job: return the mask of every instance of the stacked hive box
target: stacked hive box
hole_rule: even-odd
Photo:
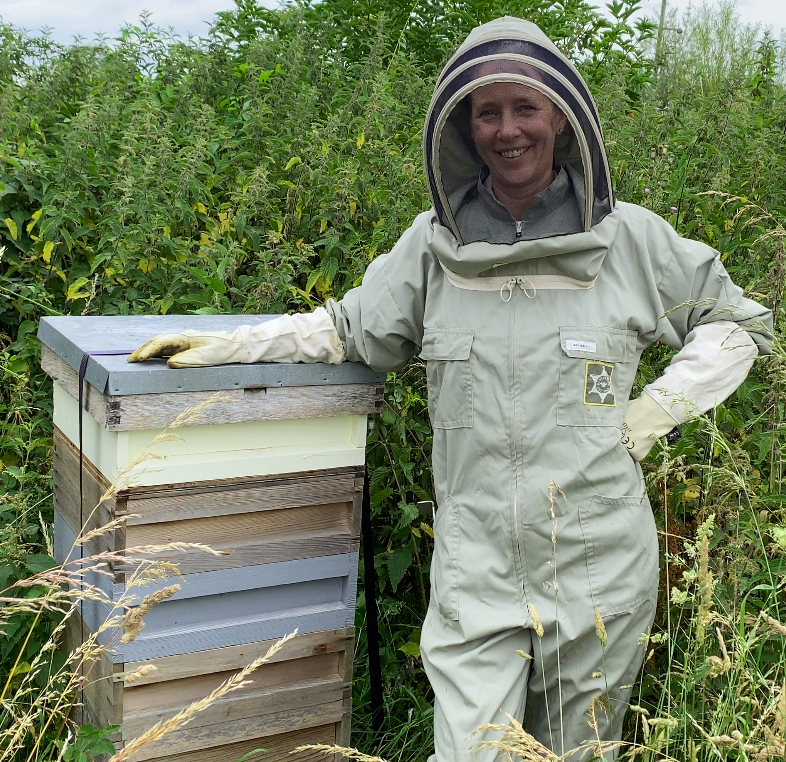
[[[54,381],[55,550],[58,560],[178,542],[206,544],[222,555],[192,549],[145,554],[177,564],[182,579],[166,579],[139,588],[133,585],[134,568],[124,560],[110,564],[109,575],[88,571],[87,580],[103,589],[105,601],[84,601],[69,630],[67,646],[72,648],[121,610],[115,604],[134,607],[156,590],[178,582],[182,589],[147,613],[144,628],[131,642],[121,643],[117,629],[100,632],[97,639],[110,647],[92,671],[82,698],[81,720],[98,726],[121,725],[115,740],[118,747],[207,694],[231,674],[265,652],[272,642],[297,628],[299,634],[253,676],[252,684],[217,701],[182,728],[147,746],[132,758],[190,762],[232,762],[253,748],[266,748],[266,759],[282,759],[300,743],[348,743],[350,692],[366,417],[381,405],[383,377],[360,365],[236,365],[172,371],[163,360],[127,365],[125,353],[157,334],[191,328],[220,331],[270,318],[239,316],[45,318],[41,324],[42,366]],[[74,550],[76,535],[121,518],[116,527]],[[150,447],[155,437],[185,412],[200,406],[199,414]],[[78,368],[86,352],[90,355],[86,365],[82,411],[80,416]],[[146,664],[157,668],[128,684],[125,677]],[[79,474],[80,424],[82,429],[82,501]]]

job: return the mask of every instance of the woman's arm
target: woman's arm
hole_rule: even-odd
[[[178,334],[162,334],[147,342],[128,358],[129,362],[142,362],[153,357],[169,356],[168,365],[175,368],[198,367],[230,363],[276,362],[281,363],[312,362],[339,363],[345,360],[362,362],[379,371],[392,371],[403,367],[421,346],[428,270],[435,261],[429,247],[433,227],[434,213],[420,214],[390,252],[370,263],[361,285],[349,291],[340,302],[329,300],[327,307],[305,314],[286,315],[255,325],[241,326],[232,332],[204,332],[188,330]]]
[[[680,238],[665,221],[659,220],[650,228],[647,244],[651,250],[667,251],[670,255],[657,288],[662,310],[655,339],[680,348],[663,375],[645,387],[641,396],[629,404],[623,428],[623,442],[637,461],[645,457],[657,439],[682,423],[697,417],[723,401],[736,390],[746,377],[757,354],[770,354],[773,337],[771,311],[756,302],[745,297],[741,288],[732,282],[721,261],[719,253],[703,243]]]

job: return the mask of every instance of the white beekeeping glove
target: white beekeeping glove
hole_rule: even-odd
[[[318,362],[337,364],[345,360],[344,347],[332,321],[325,308],[320,308],[309,314],[286,315],[254,326],[248,325],[238,327],[234,332],[206,332],[187,330],[177,334],[162,334],[149,341],[128,357],[128,362],[142,362],[153,357],[169,356],[168,365],[174,368],[199,367],[230,363],[277,362],[281,363]]]
[[[645,387],[640,397],[629,403],[622,430],[622,441],[637,462],[646,456],[658,438],[666,434],[679,424],[695,418],[724,401],[744,381],[758,353],[756,344],[747,332],[732,321],[717,321],[695,327],[687,336],[683,348],[673,357],[670,365],[660,378]]]
[[[641,461],[649,452],[654,445],[657,439],[671,431],[678,423],[666,410],[647,393],[643,392],[640,397],[629,402],[622,429],[622,442],[636,462]]]

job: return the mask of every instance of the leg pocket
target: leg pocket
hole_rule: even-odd
[[[459,510],[458,506],[452,498],[448,497],[443,502],[438,511],[436,522],[434,526],[435,544],[431,568],[432,596],[441,615],[447,619],[459,621],[459,602],[458,587],[459,577],[458,556],[460,539]]]
[[[593,606],[605,616],[631,611],[657,593],[659,572],[657,531],[647,496],[611,498],[593,496],[579,505],[579,518],[585,545],[587,566]]]
[[[420,357],[427,361],[428,406],[433,428],[445,429],[473,427],[473,409],[471,351],[474,333],[471,329],[425,329]]]

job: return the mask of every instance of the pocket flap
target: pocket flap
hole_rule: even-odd
[[[419,355],[422,360],[469,360],[474,335],[474,331],[470,329],[425,329],[423,339],[422,347]]]
[[[619,362],[629,360],[635,355],[638,332],[621,329],[602,327],[580,326],[561,326],[560,331],[560,344],[562,352],[570,357]]]

